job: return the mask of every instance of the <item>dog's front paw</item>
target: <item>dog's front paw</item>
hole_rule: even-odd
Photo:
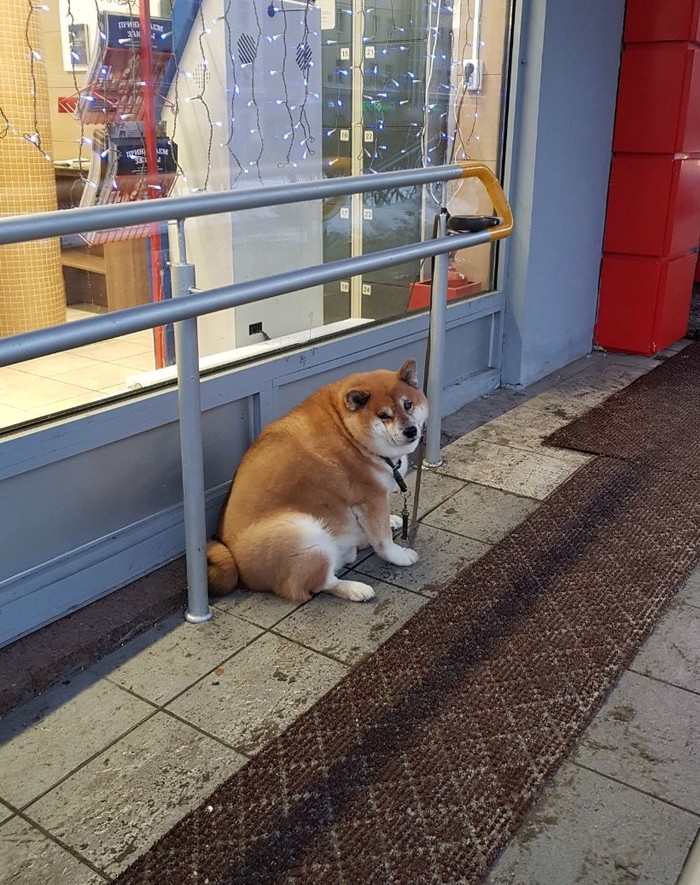
[[[362,582],[350,580],[338,580],[327,592],[338,597],[351,601],[358,602],[363,602],[375,598],[375,590],[369,585]]]
[[[388,562],[398,566],[409,566],[415,564],[419,559],[419,555],[415,550],[408,548],[404,548],[394,543],[386,546],[384,550],[380,552],[380,556]]]
[[[391,513],[390,518],[390,526],[392,531],[402,528],[403,522],[402,517]]]

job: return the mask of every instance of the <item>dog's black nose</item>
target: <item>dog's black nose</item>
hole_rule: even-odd
[[[411,440],[415,439],[418,433],[417,427],[413,425],[408,425],[403,431],[404,436]]]

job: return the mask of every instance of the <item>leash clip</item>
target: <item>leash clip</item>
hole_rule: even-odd
[[[401,515],[402,517],[402,525],[401,540],[407,542],[409,538],[409,518],[410,514],[408,505],[408,501],[411,495],[410,491],[407,489],[401,493],[403,498],[403,507]]]

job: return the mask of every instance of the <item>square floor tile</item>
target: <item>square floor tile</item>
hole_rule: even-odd
[[[131,339],[129,335],[125,337],[86,345],[72,351],[73,353],[109,363],[118,362],[120,358],[146,352],[149,348],[149,344],[144,341]]]
[[[354,603],[322,593],[275,626],[275,631],[292,640],[349,664],[354,664],[372,652],[428,601],[425,597],[376,581],[367,582],[367,577],[351,571],[345,577],[350,580],[359,580],[372,584],[376,597],[368,602]]]
[[[679,598],[688,604],[696,607],[700,607],[700,566],[693,571],[679,591]]]
[[[559,458],[554,455],[536,453],[489,443],[478,442],[470,445],[454,443],[443,449],[444,463],[439,470],[444,474],[511,492],[525,497],[544,499],[575,472],[580,464]]]
[[[614,365],[618,365],[643,369],[645,373],[655,368],[659,365],[659,361],[653,357],[646,357],[641,355],[625,354],[611,352],[606,354],[608,363]]]
[[[124,868],[246,762],[243,757],[202,733],[164,713],[159,713],[110,747],[49,793],[27,809],[26,815],[112,876]]]
[[[660,355],[672,355],[683,350],[691,344],[691,339],[687,338],[683,338],[671,344],[662,351]]]
[[[89,369],[94,367],[96,361],[87,357],[74,354],[70,352],[63,352],[26,361],[21,364],[21,369],[26,373],[42,377],[53,378],[62,373]]]
[[[424,524],[444,529],[493,545],[519,524],[540,505],[540,501],[511,494],[498,489],[473,483],[469,483],[448,500],[425,517]]]
[[[146,329],[135,332],[129,333],[120,337],[119,341],[137,343],[153,348],[154,344],[154,331],[151,329]]]
[[[241,652],[217,673],[205,678],[170,704],[168,709],[199,728],[227,742],[245,755],[254,755],[340,680],[348,670],[345,666],[278,636],[265,634]]]
[[[430,596],[434,596],[445,583],[451,579],[465,566],[481,557],[490,548],[486,544],[463,536],[420,524],[417,531],[415,547],[421,558],[416,564],[406,567],[399,567],[386,562],[374,554],[356,566],[356,570],[363,575]]]
[[[57,380],[92,390],[99,391],[122,384],[132,370],[127,367],[114,363],[102,362],[95,360],[91,360],[92,366],[81,369],[68,371],[55,376]]]
[[[441,426],[442,432],[450,441],[459,439],[496,418],[509,413],[526,402],[530,397],[530,388],[516,391],[502,388],[484,397],[467,404],[452,414],[442,419]]]
[[[99,392],[102,398],[105,399],[117,395],[121,395],[127,392],[127,389],[124,382],[118,384],[101,388]]]
[[[177,612],[167,617],[156,626],[132,640],[94,666],[94,671],[155,704],[163,705],[255,639],[261,632],[260,628],[240,619],[222,612],[215,614],[214,618],[202,624],[191,624],[184,621],[181,613]]]
[[[599,775],[565,763],[544,795],[535,805],[485,880],[485,885],[622,885],[626,883],[645,883],[649,885],[674,885],[698,827],[698,821],[693,815]]]
[[[497,417],[455,441],[454,445],[467,445],[479,441],[489,442],[500,445],[533,449],[541,447],[541,440],[567,424],[569,420],[542,405],[535,399],[509,411],[504,415]]]
[[[53,402],[49,404],[43,404],[36,406],[32,409],[32,417],[36,418],[42,417],[70,409],[76,410],[88,405],[99,403],[104,397],[103,392],[84,389],[78,394],[64,400]]]
[[[84,392],[84,387],[59,380],[39,377],[22,372],[23,378],[17,380],[17,384],[3,389],[0,395],[0,401],[5,405],[28,411],[76,396]]]
[[[443,432],[452,439],[461,437],[473,430],[502,415],[510,413],[515,409],[520,409],[526,403],[565,380],[590,369],[604,360],[605,354],[595,352],[576,360],[525,388],[514,390],[503,388],[471,402],[443,420],[442,424]]]
[[[700,608],[677,601],[666,612],[650,637],[630,665],[631,670],[700,694]]]
[[[98,885],[107,881],[59,845],[30,824],[20,818],[15,819],[0,827],[0,885]]]
[[[550,447],[544,444],[544,440],[548,435],[569,422],[536,410],[520,414],[522,410],[518,409],[513,412],[482,427],[460,440],[454,442],[455,446],[463,445],[467,446],[479,443],[488,443],[504,447],[542,454],[553,457],[576,468],[590,461],[593,456],[570,449]]]
[[[573,420],[589,411],[593,407],[603,402],[617,391],[627,386],[637,378],[646,373],[645,369],[640,367],[609,364],[601,367],[594,365],[540,394],[531,401],[539,406],[553,410],[563,418]]]
[[[81,674],[68,685],[59,685],[33,700],[14,710],[0,720],[0,796],[15,806],[23,806],[50,788],[71,771],[153,713],[153,707],[106,680],[95,681],[88,674]]]
[[[31,419],[33,416],[31,411],[19,409],[12,406],[5,406],[0,401],[0,427],[9,427]],[[0,398],[3,392],[0,391]]]
[[[582,737],[573,761],[700,815],[700,694],[695,694],[627,671],[606,703]]]
[[[12,366],[6,367],[0,367],[0,400],[2,400],[2,392],[6,390],[15,389],[19,388],[31,382],[32,378],[27,376],[29,374],[21,370],[23,363],[18,363],[16,368]]]
[[[234,615],[264,628],[270,628],[297,608],[299,604],[282,599],[274,594],[239,590],[237,590],[227,596],[211,599],[214,608]]]
[[[464,481],[443,475],[432,468],[423,468],[421,472],[421,480],[419,494],[418,518],[422,518],[427,513],[444,502],[465,485]],[[417,470],[412,470],[406,477],[406,484],[411,493],[408,503],[409,513],[413,512],[415,489],[417,478]],[[397,515],[401,515],[403,504],[403,496],[397,491],[390,496],[390,512]]]
[[[66,309],[66,322],[72,322],[88,318],[92,315],[103,313],[107,310],[100,305],[84,305],[86,306],[78,307],[68,306]]]
[[[123,356],[119,358],[118,364],[125,368],[127,375],[135,372],[147,372],[154,371],[156,367],[155,362],[155,357],[152,351],[148,351],[130,356]]]
[[[627,355],[624,363],[621,359],[613,361],[608,357],[604,358],[598,365],[593,364],[576,376],[563,380],[558,387],[576,389],[579,385],[588,392],[595,386],[602,397],[625,387],[638,378],[657,367],[660,363],[653,358],[646,361],[643,365],[638,363],[635,358]]]

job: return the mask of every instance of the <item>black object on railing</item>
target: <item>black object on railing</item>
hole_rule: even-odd
[[[447,222],[448,231],[462,233],[479,232],[491,227],[497,226],[501,223],[501,219],[496,216],[477,216],[449,215]]]

